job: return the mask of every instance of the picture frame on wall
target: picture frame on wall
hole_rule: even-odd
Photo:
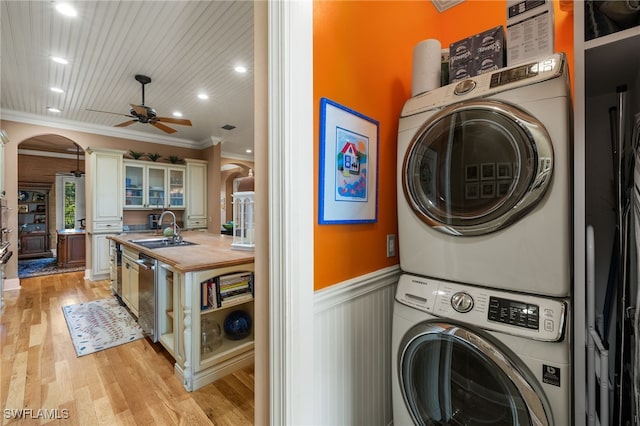
[[[329,99],[321,97],[320,110],[319,207],[318,218],[319,224],[342,224],[375,223],[377,219],[379,125],[378,121]]]

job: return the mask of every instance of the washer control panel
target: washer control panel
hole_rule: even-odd
[[[451,298],[451,304],[454,309],[458,312],[463,313],[469,312],[473,307],[474,302],[472,296],[466,292],[462,291],[454,294]]]
[[[525,328],[538,329],[539,325],[539,306],[508,299],[496,297],[490,297],[489,302],[488,319],[494,321]]]
[[[557,341],[562,340],[568,316],[568,301],[564,299],[551,298],[455,283],[404,274],[399,280],[396,292],[396,301],[410,307],[439,317],[468,323],[481,328],[544,341]]]

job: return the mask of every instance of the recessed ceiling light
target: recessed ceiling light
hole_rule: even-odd
[[[220,128],[223,128],[221,129],[228,130],[232,130],[236,128],[237,127],[230,124],[226,124]]]
[[[209,96],[208,95],[204,93],[201,93],[197,95],[198,98],[204,100],[209,99]]]
[[[250,149],[246,149],[246,151],[244,152],[248,153],[252,153],[252,150]]]
[[[56,113],[60,113],[61,111],[60,109],[53,107],[47,107],[47,110],[50,112]]]
[[[57,93],[64,93],[64,90],[60,88],[56,87],[51,87],[50,90]]]
[[[68,60],[65,59],[60,57],[51,57],[52,60],[57,63],[66,65],[67,63],[68,65]]]
[[[177,111],[176,111],[172,113],[173,116],[177,117],[181,117],[184,115],[181,112]]]
[[[58,12],[66,16],[73,17],[77,16],[77,12],[75,8],[73,8],[70,4],[66,3],[57,3],[55,7]]]
[[[247,68],[243,66],[237,66],[234,68],[236,72],[241,73],[245,73],[247,72]]]

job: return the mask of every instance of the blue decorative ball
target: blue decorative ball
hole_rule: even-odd
[[[227,337],[232,340],[240,340],[250,335],[252,322],[250,315],[246,312],[242,310],[237,310],[230,313],[224,320],[224,330]]]

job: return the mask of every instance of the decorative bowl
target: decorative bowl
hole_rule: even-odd
[[[250,335],[252,322],[250,315],[246,312],[242,310],[237,310],[230,313],[224,320],[224,330],[227,337],[232,340],[240,340]]]

